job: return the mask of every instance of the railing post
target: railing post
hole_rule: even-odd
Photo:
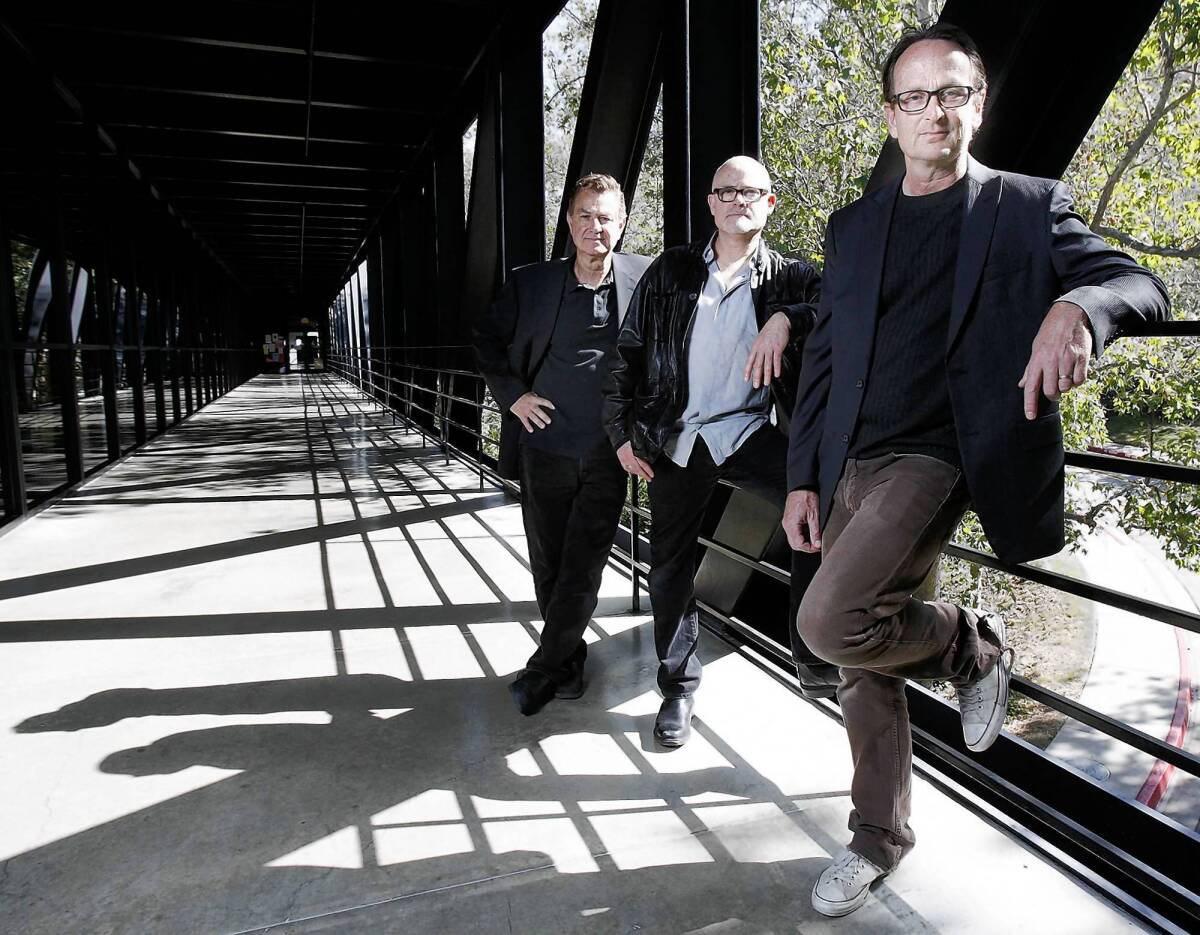
[[[640,572],[637,566],[638,558],[638,546],[641,523],[638,511],[639,487],[638,477],[630,475],[629,484],[631,511],[631,538],[630,547],[632,594],[631,613],[641,613],[640,590]]]
[[[440,410],[441,416],[441,427],[440,432],[445,465],[449,465],[449,436],[448,412],[449,406],[446,394],[452,393],[453,387],[452,376],[439,371],[437,379],[438,392],[436,410]]]

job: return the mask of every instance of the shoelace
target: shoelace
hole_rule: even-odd
[[[857,876],[868,867],[868,863],[865,859],[849,851],[831,866],[831,880],[840,884],[855,885]]]
[[[979,681],[971,684],[959,687],[956,692],[961,712],[973,714],[978,712],[982,708],[983,702],[983,695]],[[1006,657],[1010,670],[1015,663],[1015,650],[1011,647],[1006,647],[1001,653],[997,661],[996,666],[1002,665]]]

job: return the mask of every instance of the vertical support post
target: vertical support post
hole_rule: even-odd
[[[89,145],[90,176],[92,188],[90,204],[92,211],[92,224],[96,237],[96,253],[93,285],[101,343],[109,346],[101,353],[101,373],[107,459],[113,461],[120,457],[119,411],[117,404],[117,342],[113,304],[110,248],[111,234],[106,203],[102,194],[98,140],[93,132]]]
[[[169,302],[166,327],[166,338],[168,367],[171,383],[172,411],[172,424],[177,424],[181,421],[180,370],[179,353],[177,349],[177,335],[179,319],[179,292],[178,288],[180,272],[175,268],[169,278]]]
[[[160,250],[156,255],[157,262],[154,277],[154,292],[150,300],[149,312],[147,324],[155,349],[150,352],[152,365],[148,370],[151,376],[155,402],[155,427],[158,434],[165,432],[167,426],[166,417],[164,380],[164,353],[165,335],[164,318],[162,258],[163,254]]]
[[[760,148],[759,65],[759,0],[671,0],[664,37],[663,101],[664,107],[664,234],[667,247],[704,237],[712,228],[706,200],[714,170],[726,159],[739,153],[758,157]],[[733,70],[708,68],[705,63],[729,58],[730,49],[736,50]]]
[[[6,517],[22,516],[27,509],[18,407],[17,380],[17,352],[13,343],[16,331],[15,300],[10,244],[3,203],[0,201],[0,472],[3,490],[3,510]]]
[[[129,247],[129,259],[130,279],[126,286],[125,334],[123,338],[126,348],[124,355],[127,382],[131,389],[134,416],[135,444],[139,446],[145,443],[147,436],[144,390],[144,359],[142,346],[141,307],[143,291],[140,285],[142,271],[139,266],[140,254],[137,244],[131,235]]]
[[[49,180],[46,203],[46,226],[50,245],[51,303],[46,316],[51,346],[49,353],[51,377],[60,404],[62,437],[68,485],[77,483],[84,478],[78,400],[74,370],[75,344],[71,318],[71,283],[68,275],[58,166],[55,158],[53,176]]]
[[[189,264],[188,274],[189,284],[182,297],[181,320],[180,332],[184,350],[179,351],[184,389],[184,400],[186,415],[189,416],[196,410],[194,378],[194,327],[196,308],[196,291],[198,287],[198,275],[194,264]]]

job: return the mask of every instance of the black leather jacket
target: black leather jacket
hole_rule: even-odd
[[[631,440],[635,454],[652,463],[659,455],[687,403],[687,342],[691,323],[708,274],[704,256],[709,239],[666,250],[649,266],[633,295],[605,381],[602,422],[614,449]],[[784,420],[792,413],[799,370],[799,356],[805,339],[812,329],[819,300],[820,276],[811,264],[782,256],[762,242],[752,259],[751,290],[759,329],[775,312],[784,311],[791,322],[791,340],[783,358],[781,377],[770,382],[774,398]],[[744,368],[746,360],[713,361],[716,366]]]

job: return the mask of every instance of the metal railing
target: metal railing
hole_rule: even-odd
[[[914,711],[914,745],[926,760],[948,769],[956,784],[961,784],[1003,811],[1014,812],[1075,861],[1066,867],[1087,883],[1117,898],[1134,893],[1132,907],[1147,921],[1169,931],[1175,923],[1200,926],[1200,879],[1195,869],[1200,848],[1191,857],[1190,877],[1185,884],[1158,869],[1136,845],[1160,840],[1158,832],[1177,830],[1176,846],[1200,845],[1200,837],[1181,827],[1165,828],[1159,813],[1104,789],[1085,775],[1006,733],[998,751],[979,758],[964,756],[957,733],[957,714],[949,703],[920,686],[910,685],[919,710]],[[498,476],[485,446],[499,444],[482,431],[484,413],[501,414],[498,408],[485,402],[483,376],[471,370],[436,366],[408,359],[419,348],[382,348],[328,356],[329,370],[354,384],[397,417],[405,419],[449,458],[452,454],[478,471],[481,488],[488,478],[520,497],[519,486]],[[1007,563],[983,551],[953,543],[946,547],[945,555],[1192,632],[1200,634],[1200,615],[1032,565]],[[1057,794],[1054,805],[1040,802],[1041,790],[1021,788],[1022,772],[1005,768],[1005,760],[1030,762],[1030,753],[1047,764],[1069,779],[1068,786],[1084,783],[1135,813],[1142,822],[1124,822],[1111,841],[1088,830],[1059,805],[1071,799]],[[1025,678],[1014,675],[1011,689],[1035,702],[1082,723],[1127,746],[1196,777],[1200,777],[1200,758],[1122,721]],[[1076,468],[1148,480],[1200,485],[1200,468],[1068,450],[1065,464]],[[640,610],[641,578],[650,571],[642,557],[644,521],[653,521],[650,512],[640,505],[641,481],[631,476],[627,499],[629,548],[614,543],[613,553],[630,570],[633,610]],[[708,628],[727,641],[747,647],[789,672],[794,670],[790,649],[719,609],[697,601],[713,622]],[[785,584],[791,581],[789,572],[702,535],[697,543],[758,574]],[[1200,322],[1179,322],[1155,326],[1147,335],[1200,336]],[[946,722],[945,713],[952,713],[952,732],[921,723],[921,711],[932,721]],[[454,405],[473,411],[475,426],[450,416]],[[473,441],[473,451],[455,442],[454,433]],[[455,383],[471,380],[471,393],[456,392]],[[833,714],[829,702],[817,704]],[[1146,819],[1161,821],[1147,829]],[[438,352],[467,350],[456,346]]]

